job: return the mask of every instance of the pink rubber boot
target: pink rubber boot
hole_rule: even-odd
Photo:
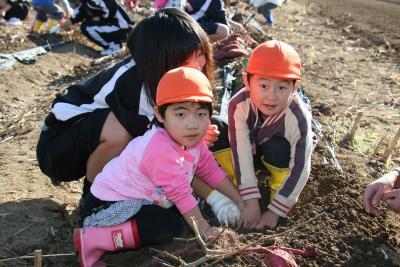
[[[99,261],[104,252],[124,250],[134,248],[139,248],[140,246],[139,236],[136,221],[137,220],[133,219],[131,220],[119,225],[107,227],[96,227],[80,228],[74,229],[74,239],[75,251],[79,252],[80,266],[83,267],[95,267],[105,266],[105,264]]]

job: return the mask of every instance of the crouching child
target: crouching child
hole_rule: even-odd
[[[243,76],[245,87],[232,97],[228,107],[228,123],[229,147],[222,147],[216,144],[213,152],[220,164],[225,170],[236,182],[245,205],[238,224],[248,228],[262,229],[266,227],[273,228],[277,226],[280,217],[286,217],[291,209],[295,204],[309,177],[314,135],[311,128],[311,113],[301,99],[295,93],[300,84],[300,73],[301,63],[299,55],[292,46],[280,41],[272,40],[261,44],[255,48],[250,56],[246,70]],[[270,199],[261,201],[269,202],[267,211],[261,213],[259,200],[261,197],[256,170],[266,171],[269,175],[266,182],[270,190]],[[224,135],[221,130],[220,141],[216,142],[221,143]]]
[[[157,89],[155,115],[151,128],[143,136],[135,138],[118,157],[111,160],[97,176],[84,200],[84,228],[75,229],[74,234],[75,248],[79,253],[81,266],[91,266],[96,265],[104,252],[138,248],[168,242],[181,233],[185,221],[191,228],[195,227],[192,218],[196,221],[197,227],[203,238],[207,239],[215,235],[220,229],[211,227],[201,214],[192,192],[192,180],[194,175],[232,200],[239,209],[243,208],[243,202],[237,189],[216,162],[203,139],[210,122],[209,118],[212,111],[212,101],[213,97],[210,83],[204,74],[193,68],[181,67],[169,71],[161,79]]]

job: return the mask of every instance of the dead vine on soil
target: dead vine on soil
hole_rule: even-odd
[[[248,249],[265,241],[270,240],[275,240],[275,238],[282,236],[288,233],[296,231],[318,219],[326,214],[326,211],[318,214],[314,217],[302,223],[300,223],[290,228],[278,233],[264,236],[241,247],[236,247],[232,250],[222,249],[211,249],[206,246],[210,245],[222,237],[224,232],[226,229],[225,227],[220,233],[207,243],[203,240],[197,227],[196,221],[192,218],[194,226],[195,238],[200,246],[202,250],[205,255],[202,257],[194,261],[189,263],[184,260],[180,257],[166,251],[162,251],[152,248],[151,250],[156,252],[165,257],[173,261],[178,263],[180,265],[174,265],[165,260],[159,258],[155,256],[152,258],[162,265],[170,267],[172,266],[187,267],[193,267],[200,266],[205,263],[214,260],[208,266],[214,266],[218,263],[229,258],[247,251]]]

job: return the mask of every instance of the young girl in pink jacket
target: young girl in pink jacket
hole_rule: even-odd
[[[133,140],[119,156],[108,163],[97,177],[84,201],[84,228],[74,230],[75,249],[79,252],[81,266],[94,266],[105,251],[114,251],[167,242],[180,233],[183,225],[182,219],[193,229],[193,217],[203,238],[207,239],[218,232],[218,228],[211,227],[201,214],[192,192],[191,183],[194,175],[209,185],[230,198],[241,210],[243,203],[238,191],[216,162],[203,139],[209,126],[213,97],[210,83],[203,73],[193,68],[181,67],[167,72],[160,80],[157,90],[155,116],[150,128],[144,135]]]

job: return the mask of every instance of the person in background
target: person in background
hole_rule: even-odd
[[[70,18],[61,25],[61,29],[68,29],[73,24],[81,22],[80,28],[82,33],[90,40],[103,49],[99,53],[103,56],[111,55],[123,51],[123,42],[125,42],[128,34],[134,23],[130,17],[117,1],[118,0],[81,0]]]
[[[260,13],[264,16],[265,20],[265,23],[269,25],[272,25],[274,21],[272,13],[272,10],[282,5],[282,3],[286,0],[250,0],[250,3],[256,7],[259,13]]]
[[[158,244],[167,242],[182,231],[182,225],[179,221],[180,213],[184,220],[192,229],[196,228],[205,240],[218,233],[218,229],[210,226],[201,213],[196,200],[193,195],[191,185],[194,175],[233,200],[239,207],[243,207],[242,199],[236,187],[218,165],[203,139],[207,131],[212,111],[213,94],[207,77],[201,71],[188,67],[180,67],[169,71],[161,78],[157,90],[155,113],[151,128],[142,136],[131,141],[122,153],[107,164],[95,180],[84,202],[85,228],[74,229],[75,248],[79,252],[81,266],[92,266],[96,264],[104,251],[112,251]],[[145,214],[140,212],[143,206],[147,206]],[[124,241],[115,246],[115,239]]]
[[[60,30],[60,25],[65,22],[65,18],[69,18],[72,14],[72,10],[69,4],[68,0],[59,0],[62,7],[58,6],[55,0],[32,0],[33,7],[36,12],[36,16],[33,22],[31,29],[31,33],[39,33],[45,31],[51,33],[58,33]],[[47,29],[43,31],[43,26],[47,21]]]
[[[190,14],[192,18],[196,20],[207,33],[211,41],[218,41],[228,37],[231,28],[234,31],[243,32],[244,30],[242,25],[227,18],[223,0],[187,0],[185,6],[185,11]]]
[[[367,185],[364,191],[363,200],[363,204],[366,211],[370,214],[376,216],[381,216],[384,212],[380,209],[376,208],[376,206],[380,201],[384,201],[389,209],[399,213],[400,211],[400,167],[397,167],[396,169],[384,175],[383,176]]]
[[[29,8],[28,3],[22,0],[0,0],[0,17],[4,18],[9,25],[21,25],[22,23],[21,21],[26,19],[28,13]]]

